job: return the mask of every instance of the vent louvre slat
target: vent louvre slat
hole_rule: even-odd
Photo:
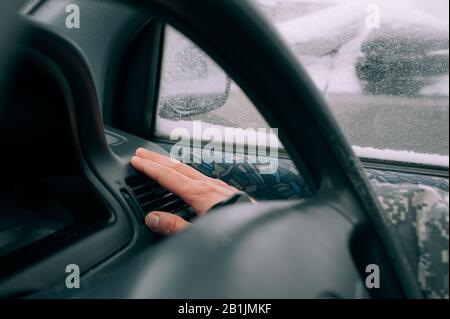
[[[143,202],[148,201],[149,197],[150,199],[152,198],[164,196],[169,193],[168,191],[162,188],[160,188],[158,189],[152,190],[141,194],[136,196],[138,200],[142,203]]]
[[[138,202],[138,203],[144,214],[153,211],[166,211],[172,213],[176,213],[190,206],[187,204],[174,194],[168,191],[149,178],[141,176],[130,178],[125,181],[133,193]]]
[[[161,197],[155,197],[152,199],[147,200],[145,203],[141,203],[141,207],[145,208],[152,207],[160,207],[164,206],[167,202],[171,202],[173,199],[177,199],[176,195],[175,195],[171,193],[168,193]]]
[[[190,206],[189,205],[181,201],[180,200],[180,204],[179,202],[176,208],[174,208],[173,213],[179,212],[180,211],[184,209],[186,209]]]
[[[166,204],[162,207],[163,211],[165,209],[171,211],[172,211],[177,208],[180,203],[182,203],[182,202],[179,198],[175,198],[173,201]]]
[[[136,191],[138,191],[144,188],[148,188],[151,184],[140,184],[142,185],[131,186],[130,184],[130,187],[134,189]]]

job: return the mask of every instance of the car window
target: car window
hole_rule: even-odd
[[[209,56],[184,36],[171,27],[166,27],[164,48],[156,123],[156,136],[172,139],[181,129],[186,130],[191,138],[197,140],[205,140],[204,131],[216,127],[224,138],[221,142],[236,143],[236,139],[226,139],[225,128],[237,128],[247,132],[258,132],[272,135],[272,131],[252,103],[242,91]]]
[[[257,4],[284,39],[328,102],[330,109],[359,156],[368,158],[443,166],[448,166],[449,144],[449,4],[447,0],[399,0],[395,1],[381,0],[368,1],[360,0],[257,0]],[[192,122],[200,121],[204,130],[208,127],[268,128],[267,124],[244,94],[208,56],[174,29],[167,27],[164,53],[156,134],[162,137],[170,137],[172,129],[179,127],[192,128]],[[202,139],[202,134],[193,134],[197,139]]]

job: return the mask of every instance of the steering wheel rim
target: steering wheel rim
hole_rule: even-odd
[[[14,34],[13,30],[14,14],[14,10],[13,1],[2,1],[0,4],[0,100],[1,102],[2,94],[3,80],[7,79],[6,78],[6,72],[8,64],[8,59],[10,56],[10,49],[8,46],[9,41]]]
[[[187,35],[219,63],[250,98],[272,127],[278,127],[281,140],[315,194],[311,201],[326,203],[327,209],[331,207],[354,225],[369,224],[376,230],[403,289],[403,294],[408,297],[417,298],[421,296],[413,274],[397,241],[385,232],[378,202],[365,177],[359,162],[330,113],[323,99],[303,69],[274,30],[247,0],[237,0],[192,2],[188,0],[133,0],[126,3],[132,3],[151,14],[156,12],[168,22]],[[203,230],[210,221],[217,222],[225,212],[221,212],[203,221]],[[188,234],[183,234],[168,241],[168,245],[181,244]],[[158,255],[164,255],[164,244],[158,252],[151,252],[152,258],[158,268]],[[130,287],[133,296],[140,296],[148,290],[140,291],[138,286]],[[170,286],[170,276],[165,276],[166,284]],[[268,82],[281,84],[275,89]],[[268,75],[272,76],[272,81],[266,81]],[[198,230],[194,227],[190,234]],[[284,107],[277,107],[280,102]],[[110,1],[123,2],[119,0]]]
[[[133,4],[150,13],[156,11],[169,23],[187,35],[214,59],[226,71],[251,99],[270,125],[279,128],[280,139],[312,189],[316,191],[314,197],[330,203],[355,225],[369,223],[379,238],[402,286],[404,295],[411,298],[418,298],[422,296],[413,272],[410,267],[398,241],[386,231],[378,201],[365,176],[360,162],[353,152],[330,112],[323,98],[307,74],[273,28],[249,1],[238,0],[193,2],[188,0],[149,0],[143,1],[133,0]],[[284,83],[275,90],[265,83],[268,74],[272,77],[271,83]],[[281,102],[284,107],[276,107]]]

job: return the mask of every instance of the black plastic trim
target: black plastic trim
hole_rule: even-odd
[[[120,75],[117,85],[117,95],[113,113],[113,126],[126,131],[140,137],[148,139],[152,137],[151,128],[154,123],[154,107],[158,98],[159,90],[160,64],[162,48],[163,26],[158,20],[153,18],[148,21],[136,34],[130,44],[122,60]]]

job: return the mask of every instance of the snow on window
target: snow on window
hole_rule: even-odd
[[[289,46],[325,98],[347,137],[361,156],[388,160],[448,166],[449,138],[449,0],[254,0]],[[244,94],[206,54],[173,29],[167,27],[159,107],[159,123],[157,134],[167,136],[168,122],[201,120],[210,124],[223,127],[259,128],[268,126]]]

